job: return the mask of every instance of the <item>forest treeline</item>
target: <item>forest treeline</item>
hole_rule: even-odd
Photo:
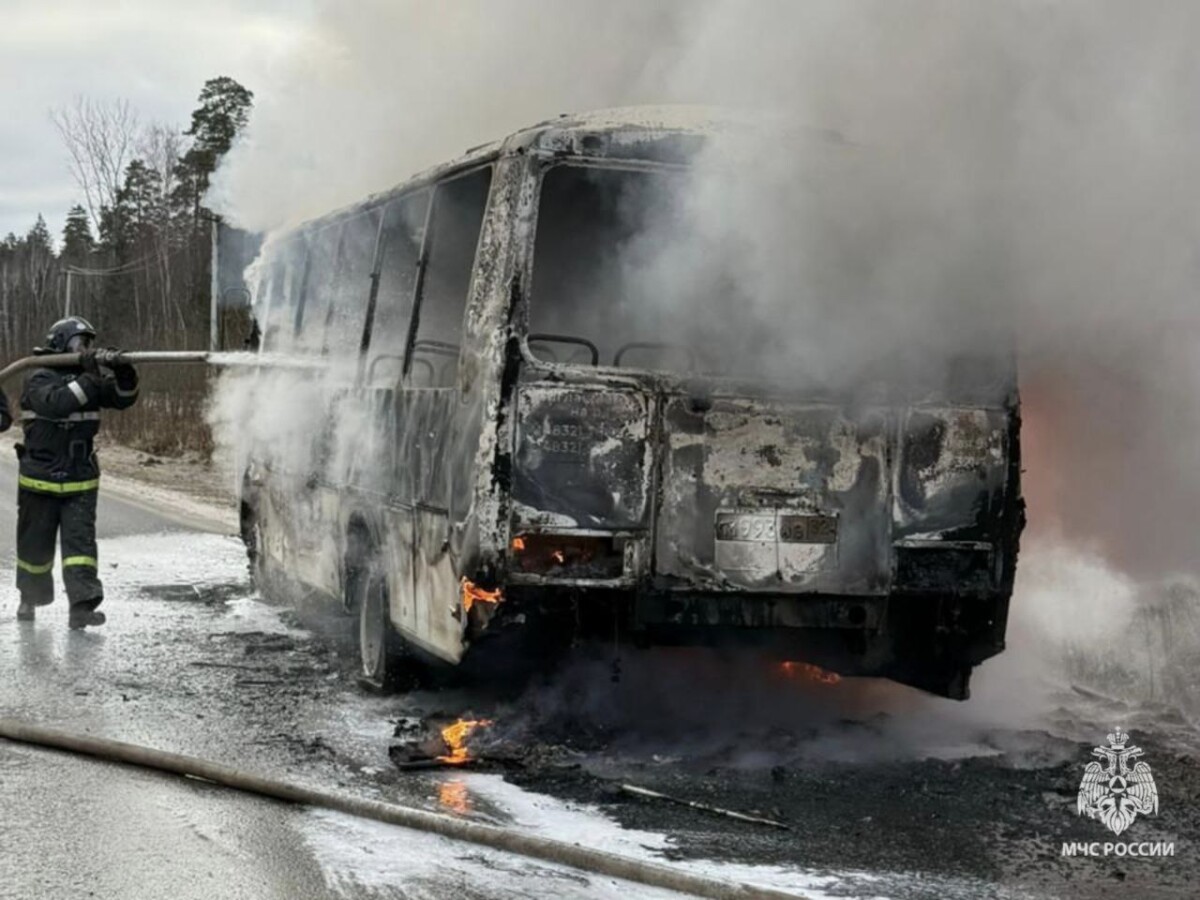
[[[82,201],[70,209],[57,247],[41,214],[24,235],[8,234],[0,244],[0,357],[6,363],[25,355],[42,342],[49,325],[67,313],[85,316],[98,330],[101,345],[133,349],[205,349],[209,348],[213,214],[202,203],[211,175],[250,115],[253,94],[233,79],[222,76],[205,82],[187,130],[143,123],[127,102],[100,103],[83,97],[53,113]],[[144,372],[142,401],[126,414],[108,417],[105,430],[119,440],[158,453],[211,449],[203,414],[209,374],[191,367]],[[17,385],[8,384],[10,398],[16,400]]]

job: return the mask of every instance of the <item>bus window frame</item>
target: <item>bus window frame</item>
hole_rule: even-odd
[[[307,269],[309,254],[308,239],[302,232],[289,236],[278,245],[268,263],[267,285],[270,289],[262,317],[263,329],[259,352],[276,352],[280,350],[278,343],[284,335],[293,343],[297,332],[297,311],[288,312],[291,298],[289,289],[302,290]],[[302,249],[304,260],[302,265],[289,263],[289,258],[293,250],[293,244]],[[287,315],[291,326],[286,328],[284,322],[274,323],[273,315]],[[301,301],[297,297],[297,310]],[[281,307],[276,314],[275,305]]]
[[[368,274],[369,283],[367,301],[363,308],[364,323],[361,331],[369,332],[369,323],[373,310],[372,306],[377,290],[377,281],[376,268],[379,262],[379,247],[386,207],[385,203],[377,203],[354,209],[340,219],[341,227],[339,233],[338,244],[334,261],[334,281],[339,282],[348,277],[345,255],[348,239],[348,233],[352,223],[361,218],[377,215],[371,259]],[[336,292],[327,309],[322,342],[322,355],[327,356],[331,353],[330,340],[331,326],[335,318]],[[347,343],[346,349],[359,354],[361,366],[361,357],[365,350],[360,337],[358,348]],[[336,352],[337,348],[331,348]]]
[[[428,192],[422,221],[421,242],[417,256],[408,320],[405,325],[402,363],[401,372],[392,387],[379,389],[394,390],[403,385],[409,344],[413,337],[413,318],[415,314],[418,292],[421,288],[427,235],[435,190],[438,182],[427,182],[401,190],[381,201],[377,207],[380,211],[380,217],[371,272],[371,285],[367,311],[359,350],[358,379],[359,386],[365,384],[368,363],[378,310],[378,295],[382,274],[385,226],[392,206],[424,192]]]
[[[321,235],[332,229],[337,228],[336,243],[332,252],[332,271],[327,288],[332,289],[332,282],[337,276],[337,267],[346,217],[343,216],[304,231],[305,259],[301,291],[296,310],[293,334],[293,352],[321,355],[325,342],[325,334],[323,330],[319,347],[302,348],[295,346],[305,325],[305,315],[312,290],[314,246]],[[327,297],[322,328],[327,326],[333,302],[333,297]]]
[[[357,381],[360,385],[364,378],[367,355],[369,351],[379,290],[382,260],[382,244],[385,224],[390,206],[406,195],[400,194],[371,208],[378,210],[378,224],[369,275],[370,285],[362,332],[360,336]]]
[[[423,228],[421,249],[415,281],[413,303],[405,344],[403,364],[398,386],[405,390],[446,390],[457,389],[457,385],[411,385],[411,376],[414,349],[419,331],[421,310],[425,299],[425,277],[428,267],[434,212],[437,206],[438,192],[444,185],[489,170],[488,189],[484,200],[474,252],[471,258],[470,275],[467,283],[460,334],[465,337],[466,332],[465,323],[475,291],[479,254],[491,201],[492,192],[495,186],[496,160],[489,160],[454,172],[426,185],[432,188]],[[456,368],[461,362],[464,345],[460,342],[455,361]]]
[[[541,222],[541,209],[546,176],[555,169],[565,167],[647,173],[686,173],[694,167],[687,163],[632,159],[613,159],[570,155],[548,159],[535,167],[535,194],[532,206],[531,224],[525,245],[524,283],[528,286],[516,315],[516,323],[519,328],[519,350],[522,360],[528,371],[548,374],[573,375],[585,373],[624,380],[647,376],[684,379],[688,377],[636,367],[618,367],[607,364],[602,358],[597,366],[582,366],[578,364],[551,361],[538,356],[529,345],[532,308],[534,301],[537,255],[536,251],[538,232]]]

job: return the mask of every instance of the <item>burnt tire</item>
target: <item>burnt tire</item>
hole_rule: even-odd
[[[361,687],[373,693],[389,693],[416,687],[419,681],[414,663],[390,621],[390,600],[386,576],[373,565],[368,564],[358,568],[348,581],[348,589],[355,593],[348,600],[356,614],[355,642],[357,661],[357,680]]]
[[[385,691],[393,688],[395,680],[394,668],[389,650],[391,626],[388,611],[389,602],[385,578],[379,573],[367,572],[361,576],[363,584],[358,599],[358,638],[356,643],[359,661],[359,681],[364,687],[377,691]]]

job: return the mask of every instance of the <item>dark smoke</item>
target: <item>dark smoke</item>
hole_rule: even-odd
[[[881,358],[924,362],[965,344],[978,352],[994,347],[996,323],[1016,318],[1026,413],[1026,481],[1030,515],[1013,621],[1014,652],[1052,645],[1054,663],[1082,625],[1110,634],[1094,653],[1112,652],[1148,598],[1200,576],[1195,510],[1200,507],[1198,322],[1200,126],[1200,7],[1178,0],[1147,5],[1107,0],[1013,0],[978,5],[939,0],[846,0],[565,4],[497,0],[432,6],[418,2],[331,4],[313,22],[311,43],[276,85],[265,85],[247,138],[217,175],[216,198],[237,223],[267,228],[353,200],[476,143],[561,112],[639,102],[699,102],[772,110],[785,120],[844,134],[841,149],[799,140],[723,140],[702,160],[685,211],[707,246],[726,250],[710,259],[740,285],[736,309],[786,336],[790,368],[852,383]],[[665,303],[680,301],[707,272],[668,245],[649,257],[637,277],[652,279]]]

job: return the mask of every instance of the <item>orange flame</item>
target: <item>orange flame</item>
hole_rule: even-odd
[[[517,536],[512,538],[512,549],[517,552],[523,552],[526,548],[526,542],[524,536]]]
[[[836,673],[825,670],[813,664],[796,661],[786,661],[779,664],[779,669],[781,673],[790,678],[796,677],[825,684],[838,684],[842,677]]]
[[[562,550],[557,549],[552,551],[552,556],[555,561],[560,564],[565,564],[565,556]]]
[[[452,780],[440,784],[438,790],[438,799],[440,804],[453,812],[460,814],[466,814],[470,812],[472,807],[466,784],[460,781]]]
[[[489,603],[499,603],[503,598],[502,592],[499,588],[490,591],[480,587],[465,577],[461,580],[462,590],[462,604],[465,612],[469,612],[473,605],[478,602]]]
[[[471,759],[466,743],[467,739],[477,728],[490,726],[493,721],[484,719],[476,720],[465,720],[461,719],[441,729],[441,737],[449,750],[450,754],[437,757],[440,762],[455,765],[466,763]]]

